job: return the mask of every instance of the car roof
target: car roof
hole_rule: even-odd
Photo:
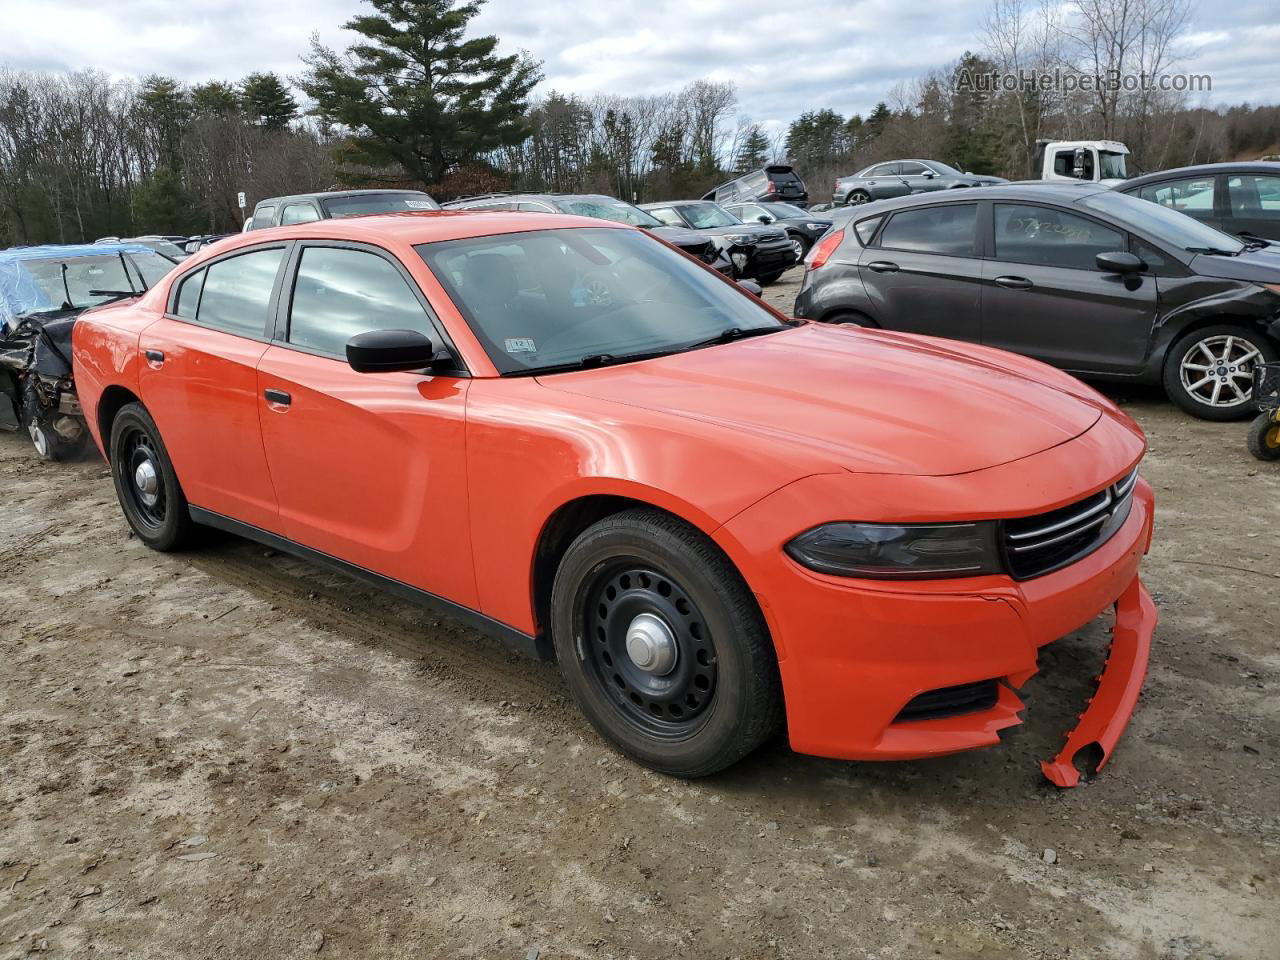
[[[9,248],[0,251],[0,260],[13,261],[32,261],[73,258],[121,253],[157,255],[153,249],[138,243],[122,242],[107,242],[103,243],[67,245],[39,245]]]
[[[365,195],[402,195],[419,196],[426,195],[425,191],[404,189],[372,189],[358,189],[338,191],[322,191],[266,198],[255,203],[255,208],[265,204],[299,200],[340,198]]]
[[[572,228],[634,229],[617,222],[559,213],[540,214],[535,218],[526,213],[511,211],[467,210],[443,210],[375,214],[329,219],[293,225],[260,229],[229,236],[217,245],[215,256],[240,247],[258,245],[276,239],[316,239],[362,241],[376,243],[389,241],[411,245],[510,233]]]
[[[1280,175],[1280,162],[1270,161],[1240,161],[1192,165],[1159,171],[1126,180],[1118,189],[1125,190],[1134,186],[1171,179],[1179,179],[1190,176],[1204,175],[1264,173],[1274,175]]]
[[[874,201],[861,205],[840,207],[824,212],[830,215],[847,213],[850,219],[907,208],[942,203],[973,202],[980,200],[1019,201],[1037,201],[1062,204],[1072,204],[1086,197],[1111,192],[1109,188],[1092,182],[1048,183],[1041,181],[1023,181],[1012,183],[963,189],[936,191]]]

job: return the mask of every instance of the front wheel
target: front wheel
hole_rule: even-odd
[[[551,625],[556,652],[572,696],[598,732],[636,762],[660,772],[683,777],[704,776],[730,766],[750,752],[779,727],[781,716],[781,693],[775,654],[762,617],[749,588],[719,548],[698,531],[673,516],[641,508],[610,516],[587,529],[568,549],[557,572],[552,590]]]
[[[33,386],[29,385],[24,400],[22,412],[22,426],[29,435],[38,456],[46,461],[63,462],[76,459],[83,454],[87,443],[87,432],[82,421],[77,418],[54,411],[52,417],[47,413],[38,400]]]
[[[1250,452],[1255,458],[1264,461],[1280,460],[1280,424],[1271,413],[1261,414],[1252,421],[1248,430],[1247,445]]]
[[[1223,324],[1197,329],[1176,342],[1166,358],[1163,377],[1164,386],[1171,399],[1184,410],[1201,419],[1220,421],[1240,419],[1257,411],[1252,399],[1252,377],[1255,364],[1276,360],[1276,350],[1270,341],[1259,332],[1238,326]]]
[[[112,424],[109,447],[112,476],[117,496],[128,523],[139,540],[153,549],[164,552],[178,549],[191,541],[195,526],[190,517],[187,502],[154,420],[140,403],[128,403],[118,412]]]
[[[810,245],[802,235],[798,234],[792,234],[788,236],[796,263],[802,262],[808,251]]]

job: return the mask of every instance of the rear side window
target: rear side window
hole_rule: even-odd
[[[995,251],[997,260],[1078,269],[1096,270],[1095,258],[1098,253],[1127,250],[1126,237],[1120,232],[1094,221],[1054,208],[1015,204],[995,204]]]
[[[1214,204],[1214,177],[1200,177],[1169,181],[1143,186],[1138,191],[1138,197],[1177,210],[1190,213],[1199,212],[1205,215],[1212,215]]]
[[[871,241],[875,234],[876,230],[883,219],[883,216],[876,216],[859,221],[854,227],[855,234],[862,245],[867,246]]]
[[[265,334],[271,297],[278,271],[285,252],[283,248],[273,248],[239,255],[208,265],[196,316],[199,323],[233,334],[262,338]]]
[[[319,213],[311,203],[296,203],[287,205],[283,208],[281,219],[281,225],[287,225],[311,222],[321,219]]]
[[[303,251],[293,292],[288,337],[288,343],[340,357],[345,356],[346,342],[355,334],[382,329],[408,329],[434,335],[428,316],[399,270],[383,257],[364,251],[342,248],[308,247]]]
[[[174,310],[175,315],[188,319],[196,319],[197,309],[206,271],[202,269],[182,280],[179,288]]]
[[[977,204],[965,203],[906,210],[894,214],[880,235],[879,246],[897,250],[953,256],[972,256],[974,252],[977,216]]]
[[[272,226],[275,209],[274,205],[258,206],[254,213],[252,225],[254,229],[258,229]]]

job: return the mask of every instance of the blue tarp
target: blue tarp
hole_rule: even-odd
[[[27,261],[57,261],[92,256],[115,255],[121,253],[140,255],[158,256],[154,250],[141,244],[123,243],[105,243],[84,245],[52,245],[17,247],[0,251],[0,330],[12,329],[20,318],[30,313],[56,308],[62,301],[53,301],[24,267]]]

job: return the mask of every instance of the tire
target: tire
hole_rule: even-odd
[[[801,263],[806,255],[812,244],[802,235],[798,233],[790,233],[788,238],[792,245],[793,253],[797,254],[795,264]]]
[[[1219,324],[1199,328],[1179,339],[1170,349],[1164,363],[1163,384],[1169,398],[1185,411],[1199,418],[1219,422],[1241,419],[1257,412],[1251,397],[1253,365],[1257,362],[1274,362],[1277,358],[1276,347],[1260,332],[1232,324]],[[1223,376],[1210,376],[1211,372],[1223,371]],[[1216,391],[1219,402],[1211,402]]]
[[[846,204],[852,206],[860,205],[868,203],[871,199],[870,195],[867,191],[860,189],[854,189],[846,198]]]
[[[189,515],[188,504],[155,423],[142,405],[136,402],[127,404],[120,409],[112,424],[109,448],[112,477],[118,499],[126,519],[136,536],[148,547],[163,552],[179,549],[194,541],[195,525]]]
[[[766,286],[776,282],[779,280],[785,271],[786,270],[782,270],[759,276],[756,279],[761,286]]]
[[[609,516],[584,531],[567,550],[557,571],[551,597],[551,629],[558,660],[573,698],[596,730],[635,762],[659,772],[686,778],[702,777],[726,768],[750,753],[781,726],[782,698],[775,652],[754,596],[730,561],[707,537],[679,519],[655,510],[637,509]]]
[[[21,416],[21,426],[29,434],[38,457],[53,462],[64,462],[76,459],[83,455],[87,442],[87,431],[82,422],[60,414],[68,422],[73,432],[73,436],[68,436],[58,430],[46,415],[35,394],[34,388],[29,384],[25,393]]]
[[[1247,436],[1247,445],[1250,453],[1259,460],[1266,461],[1280,460],[1280,421],[1276,420],[1272,414],[1260,414],[1250,424]]]

